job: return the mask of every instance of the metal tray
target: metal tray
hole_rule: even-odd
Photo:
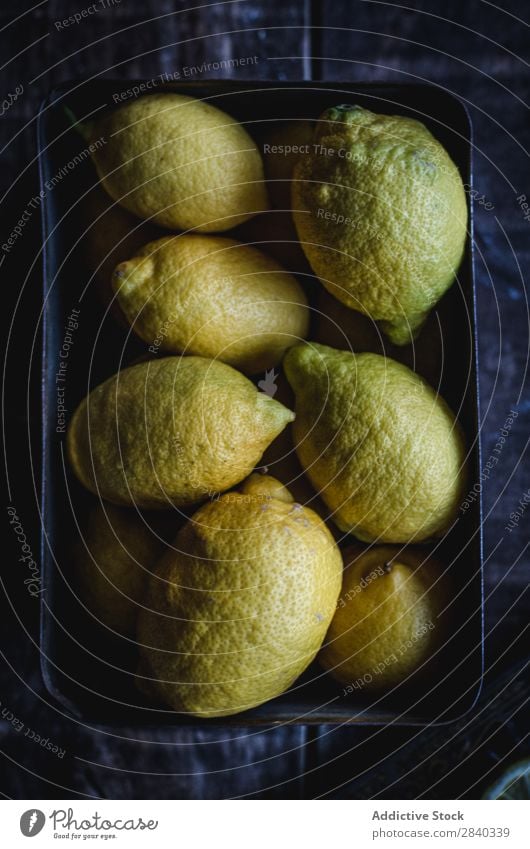
[[[67,108],[81,120],[117,102],[114,96],[146,81],[91,80],[65,83],[52,91],[40,110],[38,125],[42,203],[44,275],[44,322],[42,364],[42,558],[44,591],[41,597],[41,668],[46,687],[61,709],[83,721],[110,725],[196,724],[200,722],[147,703],[134,686],[135,661],[128,642],[98,630],[71,588],[71,545],[78,532],[77,518],[91,501],[66,466],[63,432],[57,432],[57,375],[60,361],[67,362],[65,388],[66,421],[86,392],[144,351],[104,306],[84,259],[86,212],[83,206],[97,178],[88,156],[81,155],[86,143],[72,127]],[[344,696],[341,688],[314,664],[286,694],[252,711],[219,720],[219,724],[244,726],[295,723],[425,724],[455,720],[471,709],[480,693],[483,668],[483,615],[481,505],[478,497],[461,516],[439,553],[449,568],[455,589],[452,632],[443,651],[430,661],[419,681],[381,699],[359,694]],[[376,111],[409,115],[424,121],[452,155],[469,190],[472,183],[472,144],[470,120],[462,104],[439,87],[418,85],[209,81],[159,85],[154,90],[175,91],[206,99],[245,123],[250,133],[257,134],[267,121],[291,119],[315,119],[328,105],[352,100]],[[459,279],[435,310],[445,352],[439,376],[439,389],[458,415],[466,434],[470,455],[470,488],[480,477],[476,323],[472,244],[473,222],[470,190],[470,231]],[[73,309],[80,310],[77,325],[64,358],[65,325]]]

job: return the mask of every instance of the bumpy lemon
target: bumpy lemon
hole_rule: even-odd
[[[415,672],[421,669],[433,652],[442,643],[442,626],[446,624],[440,614],[448,597],[448,588],[440,565],[423,551],[389,546],[379,546],[364,550],[355,545],[344,552],[345,567],[342,587],[336,610],[319,657],[320,662],[335,678],[345,685],[348,692],[389,689],[405,681]]]
[[[75,545],[75,572],[81,598],[97,619],[109,628],[127,636],[134,636],[138,612],[143,602],[149,574],[162,554],[163,542],[154,529],[135,511],[117,507],[111,504],[97,504],[90,512],[82,535]]]
[[[420,329],[429,312],[452,283],[463,256],[467,223],[467,206],[463,184],[457,168],[443,147],[421,122],[409,118],[376,114],[356,106],[342,105],[324,112],[316,128],[312,155],[301,157],[294,170],[293,191],[293,213],[300,240],[313,269],[333,296],[349,307],[360,311],[380,322],[383,330],[394,344],[407,344]]]
[[[268,207],[261,158],[254,142],[239,122],[207,102],[175,93],[165,93],[144,97],[128,102],[93,122],[84,130],[93,145],[93,159],[102,184],[112,198],[139,217],[153,220],[170,229],[197,229],[203,231],[225,231]]]
[[[249,374],[266,370],[277,364],[288,347],[305,338],[308,330],[309,318],[306,298],[297,280],[263,252],[234,240],[214,236],[180,235],[148,243],[131,259],[118,265],[113,276],[113,286],[122,309],[133,328],[155,354],[160,350],[217,358]]]
[[[204,717],[225,716],[249,709],[279,695],[295,681],[317,654],[335,609],[342,573],[342,556],[326,526],[314,512],[295,503],[277,480],[253,475],[238,492],[228,493],[200,508],[178,534],[171,550],[164,555],[151,579],[145,607],[139,618],[138,637],[141,654],[139,681],[141,688],[177,711]]]
[[[266,447],[294,417],[293,413],[266,394],[261,392],[243,375],[224,363],[197,357],[169,357],[136,365],[118,373],[93,390],[78,407],[70,423],[67,435],[68,456],[75,473],[84,486],[115,504],[151,507],[183,506],[201,501],[209,494],[229,489],[248,475],[259,461]]]
[[[394,360],[370,353],[354,354],[313,343],[290,348],[284,361],[286,374],[296,394],[296,418],[293,428],[297,453],[307,474],[329,508],[334,521],[342,531],[351,532],[361,541],[398,542],[419,541],[443,535],[456,517],[465,479],[465,449],[460,428],[448,406],[421,377]]]

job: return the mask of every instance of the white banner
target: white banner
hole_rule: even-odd
[[[216,847],[235,849],[290,849],[330,849],[401,846],[405,849],[446,847],[501,847],[521,849],[530,845],[527,828],[522,820],[529,810],[525,802],[503,801],[307,801],[197,801],[171,800],[91,801],[53,800],[9,801],[0,803],[1,845],[7,849],[20,846],[46,847],[64,844],[126,846],[201,849]]]

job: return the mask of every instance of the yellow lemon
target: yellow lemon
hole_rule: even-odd
[[[239,122],[209,103],[195,98],[174,93],[165,93],[140,98],[127,103],[97,119],[84,130],[93,148],[92,157],[102,184],[111,197],[139,217],[152,220],[169,229],[196,229],[207,232],[227,230],[268,207],[261,158],[254,142]]]
[[[173,545],[157,566],[138,625],[138,638],[141,654],[139,681],[141,688],[176,711],[204,717],[225,716],[247,710],[279,695],[297,679],[319,650],[336,605],[342,574],[342,556],[324,523],[313,511],[293,502],[287,491],[278,481],[256,474],[237,492],[227,493],[200,508],[178,534]]]
[[[94,506],[89,513],[81,538],[76,542],[74,553],[76,578],[81,598],[99,621],[113,630],[130,637],[135,635],[138,612],[144,600],[148,574],[152,571],[163,550],[163,542],[156,532],[137,512],[106,503]]]
[[[248,475],[259,461],[266,447],[294,417],[293,413],[265,393],[259,392],[251,382],[236,370],[218,361],[195,357],[169,357],[136,365],[122,371],[95,388],[79,406],[73,416],[67,432],[67,446],[70,463],[81,483],[91,491],[116,504],[156,508],[186,505],[201,501],[209,494],[229,489]]]
[[[343,105],[326,110],[316,128],[312,155],[300,158],[294,170],[293,189],[293,213],[300,240],[313,269],[330,293],[347,306],[360,311],[377,321],[394,344],[408,344],[421,327],[429,312],[452,283],[463,256],[467,223],[467,207],[464,187],[458,170],[443,147],[421,122],[409,118],[376,114],[356,106]]]
[[[355,546],[344,552],[345,567],[342,587],[335,613],[319,658],[324,667],[351,692],[389,689],[403,682],[422,667],[435,650],[441,645],[443,634],[441,613],[448,598],[446,580],[438,563],[423,551],[389,546],[378,546],[365,550]]]
[[[280,361],[287,348],[306,337],[309,321],[306,297],[296,279],[263,252],[234,240],[214,236],[180,235],[148,243],[131,259],[118,265],[113,276],[113,285],[120,305],[132,327],[155,354],[159,350],[217,358],[249,374],[269,369]]]
[[[310,342],[288,350],[283,366],[296,395],[296,418],[293,428],[297,453],[308,476],[330,510],[332,518],[341,530],[352,533],[361,541],[398,542],[419,541],[443,535],[456,517],[465,479],[465,449],[460,427],[444,400],[419,376],[394,360],[370,353],[354,354]]]

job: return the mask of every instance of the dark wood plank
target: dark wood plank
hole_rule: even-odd
[[[0,11],[0,26],[8,26],[2,35],[8,44],[7,57],[23,52],[20,57],[9,62],[3,74],[3,97],[23,85],[25,90],[5,115],[0,132],[6,143],[29,122],[17,145],[9,145],[2,163],[4,185],[9,185],[13,168],[34,149],[33,130],[35,116],[44,93],[60,81],[101,76],[127,79],[157,77],[164,73],[175,79],[204,79],[228,77],[243,79],[301,79],[309,72],[303,56],[309,52],[305,26],[307,22],[307,3],[285,4],[278,7],[241,0],[224,3],[194,4],[167,0],[122,1],[101,10],[96,0],[97,12],[87,15],[79,23],[68,21],[69,17],[94,3],[74,8],[69,0],[51,0],[8,25],[14,14],[4,5]],[[28,4],[22,4],[17,14],[21,15]]]

